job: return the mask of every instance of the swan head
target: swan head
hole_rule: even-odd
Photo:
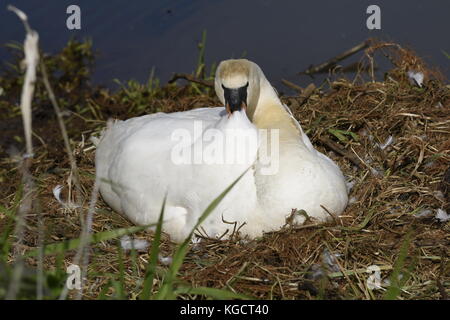
[[[223,61],[220,63],[216,71],[215,82],[215,90],[219,99],[223,104],[230,115],[237,111],[245,110],[249,119],[252,120],[258,102],[260,91],[260,68],[254,63],[245,59],[232,59]]]

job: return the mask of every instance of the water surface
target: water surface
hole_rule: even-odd
[[[202,31],[207,29],[206,60],[208,64],[232,57],[244,56],[258,63],[271,81],[279,84],[279,79],[286,78],[302,85],[308,84],[312,79],[296,74],[312,64],[318,64],[342,52],[369,37],[379,37],[386,40],[391,40],[412,48],[430,64],[439,67],[446,76],[450,76],[449,61],[442,51],[450,52],[449,32],[450,28],[450,1],[439,0],[429,1],[412,0],[408,1],[380,1],[320,0],[316,1],[232,0],[174,0],[160,1],[136,0],[131,1],[119,0],[101,1],[97,0],[10,0],[9,2],[28,13],[32,26],[40,33],[42,46],[46,52],[57,52],[72,36],[80,39],[90,36],[99,55],[94,74],[94,82],[113,87],[113,78],[124,80],[132,78],[145,82],[153,66],[157,77],[166,82],[174,72],[191,72],[195,69],[198,53],[197,45],[201,38]],[[23,27],[16,17],[6,9],[6,1],[0,1],[0,44],[12,41],[23,41]],[[66,7],[76,3],[82,11],[82,28],[79,32],[66,29]],[[366,26],[366,9],[371,3],[381,6],[381,30],[368,30]],[[7,59],[8,53],[3,46],[0,50],[0,60]]]

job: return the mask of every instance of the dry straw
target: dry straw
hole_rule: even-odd
[[[450,286],[448,257],[450,248],[449,223],[435,218],[439,209],[449,212],[450,114],[450,88],[436,70],[429,69],[412,51],[394,43],[372,42],[364,51],[361,72],[351,79],[338,74],[324,86],[304,90],[296,84],[296,95],[281,98],[288,104],[315,146],[338,163],[349,182],[351,201],[343,215],[325,224],[312,221],[303,226],[286,225],[282,230],[265,234],[261,239],[249,241],[236,238],[225,241],[206,239],[189,247],[182,265],[177,268],[177,277],[192,286],[222,289],[266,299],[382,299],[388,291],[389,298],[408,299],[447,299]],[[219,104],[218,100],[210,94],[197,94],[202,82],[198,82],[195,92],[190,85],[178,86],[174,84],[155,89],[147,95],[146,86],[136,85],[113,94],[94,89],[86,99],[88,112],[74,112],[66,121],[74,130],[88,134],[101,131],[110,115],[123,119],[157,111],[172,112]],[[92,193],[90,204],[82,203],[81,211],[88,212],[89,222],[81,224],[78,212],[62,207],[53,196],[52,187],[61,184],[61,174],[51,173],[55,157],[62,158],[61,166],[71,162],[70,155],[63,151],[49,155],[44,145],[35,151],[41,155],[35,173],[45,173],[45,183],[40,198],[43,208],[51,214],[46,218],[47,242],[55,242],[76,238],[80,233],[101,232],[130,227],[131,223],[115,213],[101,200],[95,205],[96,192]],[[84,299],[110,298],[137,298],[141,293],[140,289],[151,256],[149,252],[127,253],[118,258],[116,244],[109,240],[90,245],[89,263],[84,270],[96,275],[86,279],[82,294]],[[85,145],[81,137],[73,137],[78,144],[73,152],[79,155],[80,184],[82,189],[95,191],[94,149]],[[163,276],[169,267],[155,262],[150,286],[155,294],[165,282]],[[373,265],[380,266],[382,288],[374,291],[367,286],[368,268]],[[386,58],[393,63],[391,68],[385,72],[383,80],[377,80],[374,75],[377,60]],[[159,254],[166,257],[173,256],[174,246],[164,234],[160,241]],[[324,251],[335,258],[338,270],[328,270],[323,262]],[[64,263],[71,264],[76,253],[78,261],[87,261],[81,250],[67,252]],[[422,87],[410,82],[408,71],[421,72],[424,76]],[[179,290],[180,297],[186,299],[203,297],[199,290]],[[122,271],[123,290],[119,293],[111,283],[117,283],[115,276]],[[17,172],[5,176],[5,183],[14,184],[18,177]],[[50,270],[55,267],[55,259],[47,256],[44,268]],[[153,236],[146,232],[139,232],[135,237],[147,240]],[[400,284],[401,290],[389,290],[390,282]],[[33,243],[34,234],[30,232],[26,237],[27,243]],[[138,97],[141,109],[133,104]],[[402,282],[393,277],[403,275]],[[362,70],[369,70],[368,76]]]

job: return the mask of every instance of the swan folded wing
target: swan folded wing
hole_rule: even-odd
[[[301,140],[310,152],[315,153],[317,152],[311,142],[307,135],[305,134],[301,126],[297,120],[295,118],[292,112],[289,107],[285,104],[284,103],[282,104],[284,108],[288,113],[291,119],[300,132],[301,134]]]

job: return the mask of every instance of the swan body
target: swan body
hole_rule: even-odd
[[[329,217],[329,212],[340,215],[347,205],[347,191],[344,178],[339,168],[331,159],[314,149],[310,141],[288,109],[281,101],[259,67],[254,63],[244,59],[223,61],[217,69],[215,83],[216,93],[225,107],[205,108],[167,114],[159,113],[116,122],[108,126],[99,141],[96,153],[96,166],[97,176],[100,180],[100,192],[107,203],[116,211],[125,215],[134,223],[144,225],[157,222],[164,198],[167,194],[163,230],[176,242],[182,242],[186,238],[207,206],[234,181],[245,172],[243,176],[202,224],[201,231],[211,237],[229,236],[236,226],[240,227],[240,234],[252,238],[261,236],[263,232],[274,231],[282,227],[293,209],[303,209],[311,217],[323,221]],[[305,218],[299,215],[294,220],[299,223]]]

